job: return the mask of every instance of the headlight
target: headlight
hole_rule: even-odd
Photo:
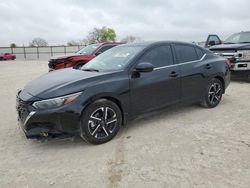
[[[245,60],[243,61],[248,60],[250,60],[250,50],[240,50],[242,51],[238,51],[238,55],[239,53],[238,58],[240,60]]]
[[[83,92],[78,92],[80,93],[77,93],[69,95],[56,98],[49,99],[35,102],[31,105],[37,109],[41,109],[54,108],[62,106],[72,102]]]

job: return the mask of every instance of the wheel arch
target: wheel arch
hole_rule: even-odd
[[[101,99],[105,99],[110,101],[116,104],[119,108],[121,112],[122,118],[122,125],[126,125],[125,124],[127,120],[127,119],[124,109],[122,102],[116,97],[112,95],[96,95],[98,96],[94,96],[88,100],[88,102],[87,106],[88,106],[94,102]]]
[[[218,76],[213,77],[221,81],[223,86],[223,93],[225,93],[225,81],[222,76],[216,75]]]

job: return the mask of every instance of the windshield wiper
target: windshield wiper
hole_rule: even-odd
[[[227,42],[222,43],[225,44],[235,44],[237,43]]]
[[[240,44],[246,43],[250,43],[250,42],[240,42]]]
[[[84,71],[95,72],[99,72],[99,70],[97,69],[90,68],[88,69],[80,69]]]

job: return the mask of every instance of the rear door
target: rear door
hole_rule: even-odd
[[[206,79],[204,73],[206,69],[206,65],[201,61],[205,58],[205,54],[202,48],[196,47],[192,45],[184,44],[175,44],[175,50],[177,58],[181,73],[181,100],[184,101],[195,101],[199,100],[204,90],[204,86],[206,85]]]
[[[172,49],[170,45],[161,45],[159,46],[155,46],[150,49],[140,58],[136,64],[143,62],[148,62],[154,65],[155,68],[152,72],[133,74],[138,72],[131,71],[130,87],[131,89],[131,111],[133,115],[137,115],[142,113],[151,111],[158,108],[164,107],[164,106],[178,102],[180,99],[180,72],[178,66],[174,65],[174,61]]]

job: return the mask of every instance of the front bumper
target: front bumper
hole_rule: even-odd
[[[237,63],[232,63],[231,70],[234,71],[246,71],[250,70],[250,62],[235,62]]]
[[[55,136],[64,134],[71,135],[79,135],[80,125],[80,121],[81,113],[82,109],[76,107],[77,104],[73,103],[57,108],[45,110],[37,110],[28,102],[22,101],[17,95],[17,102],[16,107],[18,115],[18,123],[24,132],[27,138],[38,138],[50,136]]]

